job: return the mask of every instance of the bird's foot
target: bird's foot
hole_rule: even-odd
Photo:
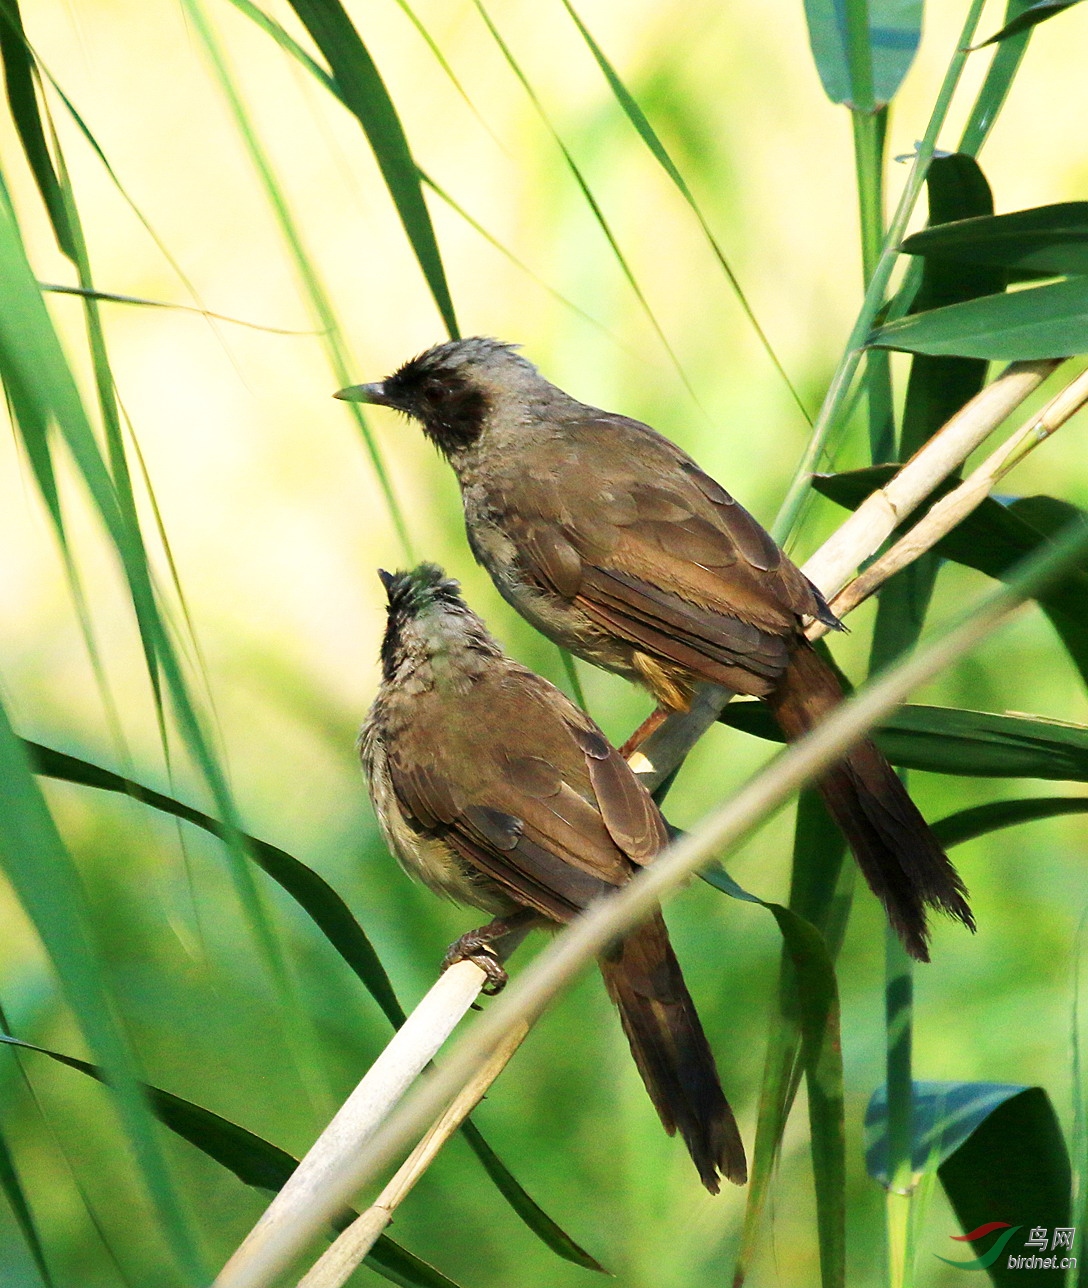
[[[481,990],[485,995],[492,996],[500,992],[508,981],[508,976],[491,942],[496,936],[489,934],[491,926],[487,926],[465,933],[449,947],[441,965],[442,972],[460,961],[471,961],[485,973],[487,979]]]
[[[628,760],[644,741],[662,725],[670,713],[665,707],[659,706],[630,736],[620,749],[621,756]]]
[[[503,916],[498,916],[485,925],[463,935],[449,947],[441,967],[443,972],[458,961],[471,960],[488,976],[482,991],[487,996],[498,994],[507,983],[508,977],[494,944],[510,935],[518,936],[507,948],[512,951],[526,930],[542,919],[534,909],[523,908]]]

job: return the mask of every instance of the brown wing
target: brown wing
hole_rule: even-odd
[[[506,517],[530,575],[634,647],[721,683],[735,680],[737,670],[753,677],[752,692],[765,692],[786,667],[790,644],[804,616],[830,617],[825,601],[747,511],[673,444],[640,423],[620,417],[603,416],[568,429],[561,439],[534,449],[529,469],[507,486]]]
[[[628,880],[634,864],[644,863],[668,842],[662,818],[646,792],[594,724],[550,684],[508,661],[460,695],[428,693],[413,697],[414,721],[393,739],[388,750],[390,774],[402,810],[420,827],[445,839],[472,871],[496,883],[510,898],[556,920],[566,921],[591,900]]]

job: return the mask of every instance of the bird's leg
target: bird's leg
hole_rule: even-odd
[[[490,996],[499,993],[507,982],[508,976],[498,954],[493,945],[511,933],[525,928],[541,918],[534,909],[524,908],[513,913],[496,917],[485,925],[464,934],[449,947],[441,965],[442,972],[461,960],[470,960],[486,973],[487,981],[481,991]]]
[[[620,755],[627,759],[640,747],[643,742],[661,726],[670,713],[666,707],[658,706],[631,735],[620,749]]]

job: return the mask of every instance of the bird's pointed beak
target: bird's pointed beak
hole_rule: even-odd
[[[386,393],[383,382],[377,382],[368,384],[361,384],[344,388],[334,394],[335,398],[346,401],[358,402],[389,407],[396,406]]]

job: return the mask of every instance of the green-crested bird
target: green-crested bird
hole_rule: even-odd
[[[597,898],[615,891],[667,844],[666,827],[654,802],[595,724],[558,689],[506,656],[439,567],[425,563],[413,571],[382,575],[388,597],[388,619],[381,652],[382,680],[360,738],[361,756],[382,835],[407,871],[440,894],[491,913],[495,920],[454,943],[446,963],[468,956],[483,967],[496,988],[506,977],[490,945],[517,925],[565,923]],[[747,1179],[744,1150],[734,1116],[721,1088],[715,1063],[659,911],[613,947],[600,963],[607,990],[617,1007],[640,1074],[667,1132],[679,1130],[707,1190],[717,1193],[719,1173],[739,1184]]]
[[[681,449],[642,423],[583,404],[549,382],[510,345],[485,337],[443,343],[410,361],[385,381],[343,390],[336,396],[390,407],[414,418],[449,461],[460,483],[469,544],[505,599],[542,632],[578,656],[645,685],[665,709],[684,709],[700,681],[764,699],[789,739],[803,735],[843,698],[837,676],[801,634],[806,617],[839,626],[822,595],[749,514]],[[892,769],[870,741],[863,741],[819,781],[824,800],[848,840],[861,869],[907,949],[917,959],[928,960],[927,908],[945,911],[974,929],[963,883]]]

